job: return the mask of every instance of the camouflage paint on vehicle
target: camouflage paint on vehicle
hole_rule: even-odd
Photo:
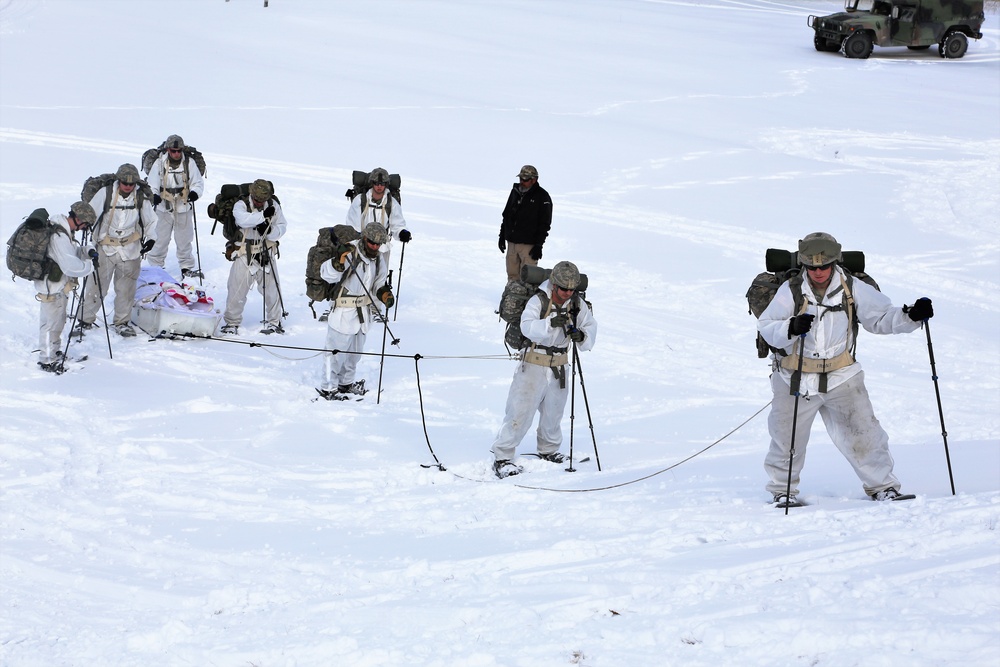
[[[968,38],[979,39],[983,36],[980,30],[985,17],[983,0],[846,0],[845,11],[822,17],[809,15],[807,25],[814,29],[814,47],[820,51],[842,51],[846,57],[867,58],[873,46],[904,46],[914,50],[921,50],[937,44],[940,56],[948,58],[961,58],[965,53]]]

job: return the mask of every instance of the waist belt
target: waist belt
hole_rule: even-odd
[[[173,188],[164,188],[164,191],[168,193],[173,194],[175,195],[183,192],[185,188],[183,187],[175,187]]]
[[[856,362],[850,351],[845,350],[844,352],[831,359],[802,358],[802,373],[820,373],[819,388],[819,393],[826,393],[827,387],[828,373],[850,366]],[[799,355],[794,353],[781,358],[779,363],[781,367],[793,372],[792,393],[797,392],[799,379],[798,372]]]
[[[523,359],[525,362],[546,367],[560,367],[568,364],[568,356],[565,351],[557,354],[549,353],[542,353],[531,350],[527,350],[524,354]]]
[[[346,295],[337,298],[334,303],[335,308],[359,308],[372,304],[371,300],[367,295],[357,296]]]
[[[109,235],[100,240],[100,244],[105,245],[123,246],[141,239],[141,235],[139,231],[134,231],[131,235],[121,238],[114,238]]]

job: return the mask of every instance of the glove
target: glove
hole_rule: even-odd
[[[585,335],[583,331],[575,327],[567,333],[569,339],[576,343],[582,343],[585,337]]]
[[[530,259],[537,261],[542,259],[542,247],[539,243],[539,245],[534,245],[529,252]]]
[[[932,318],[934,313],[931,300],[926,297],[921,297],[911,306],[903,306],[903,312],[907,314],[912,321],[922,321]]]
[[[141,254],[144,255],[152,249],[155,244],[155,240],[151,239],[147,239],[143,244],[141,248]]]
[[[275,213],[275,209],[273,205],[269,205],[264,209],[263,213],[266,218],[272,218]]]
[[[97,250],[93,247],[89,247],[86,252],[87,257],[91,259],[95,266],[96,267],[98,263],[99,256]]]
[[[507,247],[505,239],[501,236],[500,236],[498,244],[499,249],[501,253],[505,253]]]
[[[790,338],[806,334],[811,328],[815,315],[807,313],[803,313],[790,319],[789,324],[788,333]]]
[[[199,197],[198,193],[193,191],[190,191],[188,195],[187,201],[192,203],[196,201]]]
[[[405,243],[409,242],[412,238],[412,234],[408,230],[404,229],[399,232],[398,238],[401,242]]]
[[[395,301],[391,289],[388,285],[383,285],[376,293],[377,298],[384,303],[387,310],[393,307]]]
[[[553,328],[563,328],[568,324],[569,318],[566,313],[559,313],[550,318],[550,326]]]
[[[153,205],[154,207],[159,205],[162,201],[162,197],[158,194],[154,194],[152,200]]]
[[[268,222],[264,222],[257,225],[255,229],[261,237],[265,237],[267,235],[270,226]]]
[[[348,257],[351,253],[352,248],[347,245],[339,245],[336,250],[336,255],[333,261],[333,269],[339,272],[343,272],[346,267]]]

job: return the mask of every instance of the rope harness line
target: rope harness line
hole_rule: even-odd
[[[445,355],[427,356],[418,354],[410,355],[370,352],[350,352],[359,356],[388,357],[414,360],[414,365],[422,427],[427,447],[436,463],[430,464],[419,464],[424,468],[436,468],[443,472],[448,472],[456,478],[477,483],[498,483],[498,480],[489,480],[467,477],[449,470],[442,464],[433,449],[428,432],[420,379],[419,362],[423,359],[437,360],[458,359],[487,360],[519,360],[515,355],[487,355],[449,356]],[[605,491],[624,487],[642,482],[674,469],[696,458],[722,442],[749,423],[771,405],[769,401],[741,423],[702,449],[666,467],[634,479],[606,486],[571,489],[567,489],[519,484],[511,484],[514,488],[563,493],[579,493]],[[162,332],[150,339],[171,338],[189,338],[245,345],[252,348],[262,348],[266,352],[281,359],[302,360],[310,359],[325,353],[337,354],[343,351],[253,341],[188,334],[174,334]],[[306,357],[293,359],[271,352],[268,348],[316,352]]]

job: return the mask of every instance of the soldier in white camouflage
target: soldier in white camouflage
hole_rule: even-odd
[[[153,202],[158,218],[156,229],[156,242],[146,259],[150,265],[164,267],[172,234],[176,247],[176,253],[182,279],[190,277],[203,278],[194,251],[194,204],[204,192],[204,178],[195,160],[184,154],[185,143],[181,136],[174,134],[165,140],[165,153],[159,156],[150,168],[148,182],[154,193]]]

